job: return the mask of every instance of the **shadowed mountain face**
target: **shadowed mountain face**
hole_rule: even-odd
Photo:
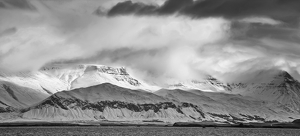
[[[280,71],[265,77],[258,82],[238,83],[223,83],[212,77],[202,81],[191,81],[179,82],[180,86],[171,85],[166,89],[158,89],[154,91],[153,86],[133,77],[127,72],[125,68],[115,68],[97,65],[79,65],[74,67],[64,67],[60,66],[50,67],[45,67],[40,71],[36,73],[20,73],[16,75],[1,73],[0,81],[0,105],[1,119],[8,120],[1,115],[8,112],[18,114],[14,117],[9,117],[9,119],[16,120],[20,119],[35,120],[54,120],[58,121],[65,120],[124,120],[128,121],[137,120],[159,120],[171,122],[184,121],[205,121],[228,122],[253,122],[282,121],[290,121],[300,117],[299,110],[300,101],[299,96],[300,83],[286,72]]]

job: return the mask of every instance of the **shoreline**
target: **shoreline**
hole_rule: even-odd
[[[292,123],[247,123],[225,124],[213,123],[191,122],[178,122],[174,123],[156,122],[137,122],[139,123],[131,122],[108,122],[110,121],[104,122],[83,122],[85,123],[79,122],[53,122],[41,121],[37,122],[31,121],[33,122],[8,122],[0,123],[0,127],[33,127],[37,126],[41,127],[58,126],[71,126],[88,127],[92,126],[97,127],[115,127],[113,126],[120,127],[189,127],[210,128],[225,128],[223,127],[230,128],[285,128],[300,129],[300,124]]]

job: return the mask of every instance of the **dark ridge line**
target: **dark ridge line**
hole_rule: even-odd
[[[3,85],[3,86],[6,91],[12,98],[21,103],[16,96],[9,86],[8,86],[4,84]]]
[[[46,89],[42,86],[40,87],[46,92],[51,95],[53,95],[53,93]]]
[[[10,106],[5,103],[1,101],[0,102],[0,103],[6,106]]]

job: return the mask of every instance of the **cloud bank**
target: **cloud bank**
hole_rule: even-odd
[[[262,0],[264,1],[258,0],[203,0],[166,0],[161,6],[151,5],[138,2],[127,1],[121,2],[117,4],[109,10],[108,15],[112,16],[119,15],[133,14],[138,15],[162,15],[177,14],[186,15],[194,18],[213,17],[222,17],[232,19],[247,17],[255,17],[259,16],[264,17],[268,17],[289,22],[298,22],[300,9],[300,1],[296,0]]]
[[[4,18],[0,23],[0,69],[13,72],[37,70],[44,65],[54,63],[94,63],[123,66],[138,72],[138,76],[150,80],[154,79],[163,81],[167,78],[175,78],[184,80],[195,79],[200,79],[208,75],[214,76],[228,82],[237,81],[247,81],[261,71],[271,69],[279,69],[286,70],[297,76],[299,70],[300,53],[299,8],[300,3],[295,0],[288,1],[276,0],[257,1],[235,0],[171,0],[163,1],[159,0],[147,1],[138,0],[134,1],[124,1],[118,0],[108,1],[69,1],[65,0],[59,1],[40,1],[36,0],[26,1],[13,0],[9,2],[0,0],[0,18]]]

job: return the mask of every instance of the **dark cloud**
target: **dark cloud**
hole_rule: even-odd
[[[124,1],[126,2],[121,2],[116,5],[110,9],[110,11],[108,13],[109,16],[111,16],[123,14],[153,14],[157,7],[152,5],[146,5],[142,3],[134,3],[130,1]]]
[[[178,13],[184,15],[190,16],[194,18],[211,17],[223,17],[231,19],[241,18],[245,17],[254,16],[260,16],[269,17],[291,23],[297,23],[299,18],[300,8],[300,0],[202,0],[198,1],[188,0],[167,0],[162,6],[158,6],[146,5],[142,3],[134,3],[130,1],[122,2],[119,3],[113,7],[111,9],[108,13],[109,16],[129,14],[142,15],[161,15]]]
[[[172,14],[182,10],[183,9],[188,6],[191,6],[193,4],[193,0],[169,0],[165,2],[161,7],[157,9],[157,12],[160,14]]]
[[[300,1],[298,0],[204,0],[206,1],[195,2],[193,5],[186,8],[181,13],[196,17],[221,16],[221,17],[230,18],[239,18],[253,16],[266,16],[285,21],[289,21],[294,17],[298,17],[298,13],[300,12]]]
[[[152,5],[148,5],[141,3],[134,3],[131,1],[120,2],[109,10],[108,14],[109,16],[120,15],[128,14],[145,15],[158,15],[173,14],[184,9],[184,7],[190,6],[193,4],[193,0],[168,0],[160,7]]]
[[[0,8],[15,8],[19,9],[32,10],[36,10],[36,9],[29,1],[25,0],[0,0]]]

